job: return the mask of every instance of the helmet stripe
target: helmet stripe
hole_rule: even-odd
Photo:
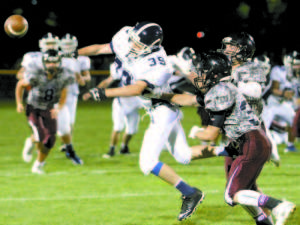
[[[137,36],[138,35],[144,30],[149,27],[154,26],[160,27],[158,24],[154,23],[149,23],[147,24],[146,24],[143,26],[137,31],[136,32]]]

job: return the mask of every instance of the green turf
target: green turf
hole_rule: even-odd
[[[140,171],[138,164],[138,155],[144,132],[149,122],[149,117],[145,116],[141,123],[139,132],[132,141],[130,147],[132,154],[128,156],[117,155],[113,158],[108,160],[101,157],[107,151],[112,127],[111,114],[111,102],[99,104],[93,103],[79,103],[77,114],[77,120],[74,135],[74,144],[75,148],[84,161],[84,166],[75,166],[58,150],[59,140],[49,156],[45,167],[46,175],[31,175],[31,164],[22,162],[21,153],[24,141],[30,132],[24,115],[16,114],[14,102],[0,102],[0,160],[0,177],[1,181],[0,198],[0,225],[131,225],[194,225],[198,224],[221,225],[246,225],[254,224],[248,215],[239,206],[232,208],[225,203],[223,195],[225,182],[223,167],[223,158],[216,158],[193,162],[189,165],[180,165],[166,152],[162,153],[161,159],[170,165],[189,183],[202,189],[206,194],[206,199],[193,216],[186,221],[180,222],[176,220],[181,205],[180,194],[173,188],[152,175],[144,176]],[[276,168],[270,163],[265,166],[258,182],[264,192],[275,197],[288,199],[300,206],[300,154],[283,154],[283,146],[279,146],[282,159],[282,164],[280,168]],[[184,116],[183,125],[187,133],[192,126],[199,123],[199,119],[194,108],[183,108]],[[288,224],[293,225],[300,224],[300,213],[296,211]],[[197,141],[189,140],[189,144],[197,144]]]

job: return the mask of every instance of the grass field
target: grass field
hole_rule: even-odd
[[[140,171],[138,164],[138,155],[144,132],[149,122],[149,117],[145,117],[141,123],[139,132],[132,141],[130,147],[132,154],[128,156],[117,155],[111,159],[102,159],[102,154],[107,152],[112,127],[111,114],[111,102],[100,104],[79,102],[76,125],[74,133],[74,145],[77,152],[86,163],[82,166],[74,166],[58,149],[60,142],[59,140],[49,156],[45,167],[46,175],[37,175],[31,174],[32,163],[27,164],[22,161],[21,154],[24,141],[30,132],[24,115],[16,114],[14,102],[0,102],[0,157],[1,161],[0,168],[0,225],[165,225],[196,225],[200,224],[219,225],[247,225],[254,224],[251,219],[239,206],[232,208],[225,204],[223,194],[225,182],[223,167],[223,158],[216,158],[193,162],[189,165],[179,165],[168,153],[163,152],[161,159],[170,165],[189,183],[202,189],[206,194],[206,199],[193,216],[186,221],[180,222],[176,219],[181,206],[180,193],[152,175],[144,176]],[[258,181],[261,188],[269,195],[290,200],[300,206],[300,153],[284,154],[283,150],[284,146],[279,146],[282,159],[282,164],[280,168],[275,168],[270,162],[266,165]],[[184,116],[183,125],[187,133],[191,127],[199,122],[195,108],[183,108]],[[288,225],[300,225],[300,213],[298,209],[289,222]],[[196,140],[189,140],[189,144],[197,144]]]

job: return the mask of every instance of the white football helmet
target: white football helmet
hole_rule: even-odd
[[[68,33],[66,35],[62,37],[60,43],[60,47],[64,55],[70,55],[75,52],[78,46],[78,41],[76,37],[77,36],[72,35]]]
[[[300,75],[300,53],[296,51],[294,51],[290,53],[285,55],[283,58],[283,62],[285,67],[286,67],[287,73],[287,77],[290,79],[294,77],[299,77]]]
[[[257,63],[263,68],[264,72],[264,74],[265,76],[269,74],[271,67],[270,61],[269,57],[268,57],[265,55],[259,55],[261,56],[257,56],[253,58],[253,62]]]
[[[45,35],[39,40],[39,47],[42,52],[45,52],[50,49],[58,50],[59,48],[59,37],[49,32]]]
[[[179,68],[180,72],[184,74],[184,75],[188,75],[191,71],[193,66],[193,60],[197,59],[196,58],[195,52],[193,48],[188,47],[184,47],[176,55],[178,60],[177,61],[177,67]]]

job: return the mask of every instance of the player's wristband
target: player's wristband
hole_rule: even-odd
[[[105,89],[103,88],[92,88],[94,89],[90,89],[89,93],[91,94],[94,100],[99,102],[102,101],[106,100],[107,98],[106,94],[105,93]]]
[[[197,95],[196,99],[199,105],[203,107],[205,105],[204,101],[204,97],[202,95],[198,94]]]

